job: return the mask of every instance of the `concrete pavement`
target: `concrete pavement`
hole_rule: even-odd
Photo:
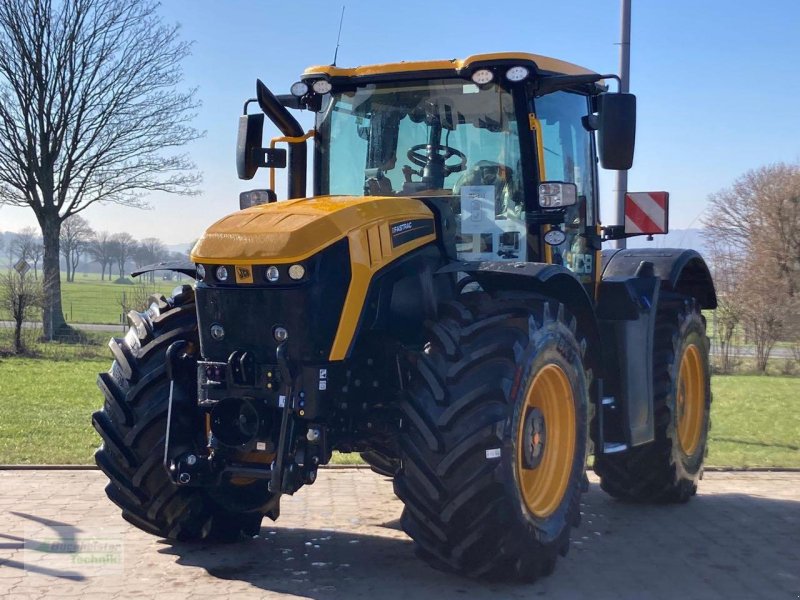
[[[224,546],[169,544],[127,525],[102,491],[106,478],[98,471],[0,471],[0,598],[311,598],[323,600],[338,598],[471,598],[604,598],[667,599],[797,598],[800,593],[800,473],[708,473],[696,498],[682,506],[640,506],[615,502],[601,492],[594,477],[582,507],[583,523],[573,534],[573,548],[552,576],[533,584],[517,585],[476,582],[435,571],[414,557],[412,545],[397,525],[402,505],[393,497],[391,482],[364,469],[321,470],[318,482],[283,502],[283,515],[276,524],[265,519],[260,536],[252,541]]]

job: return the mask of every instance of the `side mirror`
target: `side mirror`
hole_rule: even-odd
[[[248,180],[253,178],[258,168],[256,157],[256,150],[260,150],[262,146],[262,142],[264,119],[264,113],[259,114],[248,114],[240,116],[237,144],[237,157],[236,155],[238,177],[244,180]]]
[[[598,137],[598,149],[601,166],[606,169],[619,170],[626,170],[631,168],[634,153],[636,121],[636,98],[634,94],[616,93],[605,93],[598,96],[598,117],[597,121]]]
[[[247,180],[252,179],[259,167],[286,168],[286,149],[262,148],[262,142],[264,119],[264,113],[255,114],[247,114],[240,116],[237,144],[237,172],[240,179]]]
[[[260,190],[256,189],[256,190],[245,191],[240,193],[239,198],[239,202],[240,210],[263,204],[271,203],[277,201],[277,195],[272,189]]]

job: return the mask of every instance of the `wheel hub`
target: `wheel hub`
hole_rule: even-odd
[[[541,462],[544,453],[547,436],[544,415],[539,408],[534,407],[528,411],[525,421],[523,439],[527,441],[524,448],[524,468],[529,469],[534,469],[538,467]]]
[[[697,449],[700,442],[704,420],[705,404],[704,381],[705,375],[703,369],[701,355],[698,347],[692,344],[686,347],[680,362],[678,378],[676,385],[676,408],[678,441],[683,451],[688,455],[692,455]]]
[[[552,363],[543,366],[533,378],[525,394],[523,411],[517,427],[517,445],[516,470],[522,498],[531,514],[539,518],[547,517],[557,509],[568,487],[573,466],[577,437],[577,431],[574,398],[569,378],[562,368]]]

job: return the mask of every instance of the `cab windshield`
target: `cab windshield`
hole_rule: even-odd
[[[318,193],[335,195],[412,196],[450,197],[459,222],[458,251],[464,258],[525,260],[523,194],[519,136],[511,93],[494,84],[481,86],[459,79],[435,79],[404,84],[369,84],[333,93],[318,114],[316,146]]]

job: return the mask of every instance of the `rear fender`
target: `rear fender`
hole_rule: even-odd
[[[653,387],[653,350],[656,314],[660,295],[675,293],[695,298],[702,309],[714,309],[717,305],[715,289],[707,266],[700,254],[693,250],[683,249],[646,248],[603,251],[602,274],[597,293],[597,320],[604,343],[605,372],[608,374],[605,391],[614,398],[615,409],[607,416],[604,438],[609,441],[636,446],[654,440]]]
[[[707,265],[702,257],[696,250],[687,249],[653,248],[606,250],[602,252],[602,280],[612,277],[633,276],[643,260],[652,263],[655,276],[661,280],[661,290],[677,293],[696,298],[700,307],[704,309],[713,309],[717,307],[717,300],[714,285]]]

